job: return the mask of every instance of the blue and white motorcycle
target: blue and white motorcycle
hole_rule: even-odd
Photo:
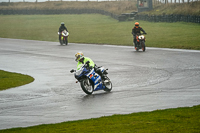
[[[95,91],[102,90],[109,92],[112,90],[112,83],[108,77],[107,78],[107,74],[108,74],[106,70],[108,70],[107,68],[105,71],[104,67],[98,67],[98,71],[99,69],[102,73],[103,74],[103,78],[97,73],[95,72],[95,68],[93,68],[89,67],[89,61],[85,64],[77,71],[73,69],[69,72],[73,73],[74,71],[74,75],[75,77],[78,81],[76,83],[80,82],[81,87],[82,89],[85,93],[90,95],[91,94]]]

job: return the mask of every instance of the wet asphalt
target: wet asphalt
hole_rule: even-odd
[[[34,82],[20,87],[12,88],[4,91],[0,91],[0,129],[4,129],[18,127],[25,127],[43,124],[56,123],[75,120],[94,118],[116,114],[127,114],[135,112],[154,111],[152,110],[182,107],[189,107],[200,104],[200,51],[196,50],[188,50],[153,48],[147,47],[146,53],[141,51],[137,52],[130,46],[121,46],[82,44],[77,44],[71,43],[67,46],[60,46],[58,42],[34,41],[30,40],[10,39],[0,38],[0,69],[7,71],[30,75],[35,78]],[[69,72],[72,68],[76,68],[76,64],[74,56],[77,51],[82,51],[86,57],[90,57],[98,66],[103,66],[109,69],[108,75],[113,84],[113,90],[109,93],[102,91],[95,92],[91,95],[87,95],[81,90],[80,86],[76,81],[73,74]]]

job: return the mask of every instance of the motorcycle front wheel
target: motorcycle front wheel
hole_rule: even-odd
[[[91,83],[90,84],[90,80],[87,78],[84,79],[80,82],[82,90],[87,94],[90,95],[92,94],[94,89]]]
[[[66,37],[65,42],[65,44],[68,45],[68,39]]]
[[[142,42],[142,49],[144,53],[146,49],[145,45],[145,42]]]
[[[62,44],[64,43],[62,39],[60,42],[60,45],[64,45]]]
[[[108,77],[106,77],[106,80],[105,78],[103,85],[104,83],[105,88],[104,91],[110,92],[112,89],[112,83]],[[105,82],[106,81],[108,82]]]

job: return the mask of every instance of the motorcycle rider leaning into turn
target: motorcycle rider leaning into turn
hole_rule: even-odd
[[[102,72],[94,63],[89,57],[85,57],[82,52],[79,52],[75,54],[75,61],[79,62],[77,64],[77,70],[78,70],[83,66],[81,65],[86,64],[87,61],[91,62],[89,63],[89,67],[90,69],[94,68],[94,71],[100,75],[103,80],[104,78],[104,76]],[[103,81],[106,82],[108,81]]]
[[[65,30],[68,32],[67,28],[65,26],[64,22],[61,22],[61,27],[60,25],[58,32],[59,36],[59,40],[61,43],[61,32]]]
[[[136,35],[138,34],[142,34],[141,33],[142,30],[143,34],[148,34],[141,28],[143,27],[140,27],[138,22],[135,22],[135,26],[132,30],[132,34],[134,39],[133,41],[136,48],[137,46],[136,39]]]

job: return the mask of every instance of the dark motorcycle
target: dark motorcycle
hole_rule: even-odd
[[[143,53],[146,49],[145,43],[146,39],[145,36],[142,34],[136,34],[136,39],[135,50],[138,51],[140,50],[138,49],[142,49]]]

